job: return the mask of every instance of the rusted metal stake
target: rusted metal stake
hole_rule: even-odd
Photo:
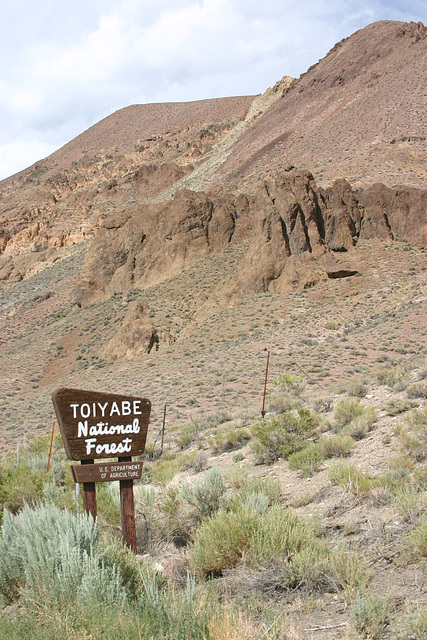
[[[265,415],[265,401],[267,384],[268,372],[270,354],[270,350],[267,350],[267,361],[266,366],[265,381],[264,386],[263,401],[261,414],[263,419],[264,419]]]
[[[53,442],[55,426],[55,422],[54,420],[52,430],[50,446],[48,458],[46,474],[48,474],[50,465],[51,455]]]
[[[166,415],[167,403],[167,399],[165,399],[164,404],[164,409],[163,420],[162,429],[161,448],[161,455],[163,452],[164,441],[165,427]]]

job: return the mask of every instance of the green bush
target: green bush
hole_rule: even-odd
[[[427,408],[422,408],[418,409],[415,409],[406,414],[405,421],[409,428],[401,431],[399,438],[400,444],[404,451],[418,462],[422,461],[427,458]]]
[[[368,386],[365,379],[360,377],[356,377],[349,380],[347,384],[347,395],[354,397],[362,398],[365,397],[368,391]]]
[[[236,422],[228,422],[217,428],[215,433],[209,440],[209,446],[217,452],[222,452],[232,450],[243,446],[251,437],[250,431],[245,427],[238,427]]]
[[[298,395],[304,392],[306,384],[303,376],[291,374],[279,373],[273,383],[276,389],[287,393],[291,395]]]
[[[274,387],[268,395],[267,402],[267,409],[276,413],[289,411],[302,405],[304,400],[301,394],[303,393],[306,385],[303,376],[290,374],[280,373],[273,382]]]
[[[245,563],[255,566],[274,559],[283,558],[298,552],[316,536],[316,529],[310,521],[300,518],[288,508],[284,510],[277,506],[261,513],[256,509],[239,509],[228,513],[223,511],[203,523],[196,533],[194,542],[189,551],[190,565],[196,572],[205,575],[221,575],[227,568],[236,567],[244,557]]]
[[[291,454],[303,448],[307,439],[313,437],[318,431],[320,423],[320,419],[318,415],[309,411],[308,409],[301,408],[297,410],[297,415],[291,412],[286,412],[274,419],[255,425],[252,430],[254,437],[254,450],[258,454],[260,463],[270,463],[281,457],[286,458]]]
[[[279,478],[269,477],[264,478],[254,477],[248,477],[240,486],[237,493],[230,501],[232,508],[238,508],[247,498],[247,496],[253,493],[262,493],[267,497],[269,506],[279,503],[282,497],[282,490]]]
[[[335,484],[342,486],[347,490],[359,496],[365,496],[369,494],[376,485],[374,481],[365,473],[348,463],[342,461],[338,461],[333,463],[329,469],[329,479]]]
[[[393,621],[392,628],[393,637],[399,640],[425,640],[427,637],[427,609],[424,604],[420,604],[406,601],[405,605],[402,613]]]
[[[186,482],[182,484],[180,494],[181,499],[188,503],[193,509],[195,513],[200,519],[205,516],[210,516],[226,505],[225,491],[226,491],[222,475],[218,468],[214,467],[205,472],[203,479],[191,486]]]
[[[427,381],[420,381],[409,385],[406,389],[406,393],[409,398],[427,398]]]
[[[396,398],[392,398],[381,406],[381,409],[387,412],[388,415],[395,416],[410,410],[418,406],[418,403],[414,400]]]
[[[254,530],[259,526],[260,516],[256,511],[241,509],[236,511],[229,512],[221,511],[214,517],[204,522],[196,532],[194,542],[189,550],[190,566],[195,572],[204,575],[221,575],[225,569],[236,566],[244,555],[249,551]]]
[[[349,423],[355,418],[363,414],[365,409],[360,403],[357,398],[350,397],[343,400],[338,403],[335,409],[334,414],[334,419],[336,423],[340,428]]]
[[[340,434],[347,436],[349,436],[355,440],[362,440],[372,428],[373,425],[377,418],[376,412],[374,408],[366,408],[361,415],[359,415],[343,426],[340,430]]]
[[[382,599],[372,594],[368,594],[358,597],[351,612],[351,622],[355,630],[365,638],[374,640],[383,637],[384,630],[389,621],[391,611],[390,602],[388,597]]]
[[[400,367],[388,367],[390,366],[382,368],[376,372],[376,377],[378,382],[387,386],[391,388],[396,391],[401,391],[405,390],[410,383],[411,379],[409,373]]]
[[[427,516],[424,516],[420,521],[408,535],[408,548],[424,557],[427,557]]]
[[[342,546],[333,551],[325,540],[314,538],[297,554],[293,556],[285,572],[285,584],[291,588],[304,588],[310,592],[337,592],[344,591],[347,600],[351,600],[361,591],[365,590],[371,576],[368,565],[357,552]]]
[[[339,434],[322,438],[316,443],[316,447],[320,455],[324,458],[340,457],[349,455],[355,444],[354,440],[351,436],[343,434]]]
[[[311,443],[303,449],[290,455],[288,458],[289,469],[294,470],[302,470],[304,477],[309,477],[321,469],[322,456],[316,444]]]
[[[9,600],[15,599],[22,588],[36,600],[53,598],[61,601],[70,597],[81,583],[84,570],[92,575],[96,569],[93,563],[93,554],[98,542],[99,532],[92,517],[83,514],[78,521],[72,514],[51,504],[44,504],[32,509],[27,504],[16,518],[6,510],[4,516],[0,546],[2,561],[0,565],[0,592]]]

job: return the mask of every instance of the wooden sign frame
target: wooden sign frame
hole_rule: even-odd
[[[65,448],[68,458],[79,461],[141,455],[145,449],[146,438],[151,407],[150,401],[144,398],[73,389],[60,388],[53,392],[52,399]]]
[[[132,457],[144,453],[151,407],[151,402],[145,398],[112,394],[77,389],[59,388],[52,393],[52,400],[68,459],[81,461],[81,466],[72,465],[72,470],[75,481],[83,483],[83,502],[85,510],[95,518],[97,514],[96,499],[96,482],[120,480],[120,486],[122,529],[124,543],[137,553],[133,489],[133,480],[142,477],[142,462],[132,462]],[[94,464],[94,460],[101,460],[118,456],[118,463],[107,462],[100,464]]]

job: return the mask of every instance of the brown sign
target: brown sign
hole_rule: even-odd
[[[143,462],[112,462],[112,463],[80,465],[72,465],[71,469],[76,483],[96,482],[125,480],[135,480],[141,478]]]
[[[101,393],[76,389],[69,389],[61,388],[53,392],[52,399],[65,448],[68,458],[81,461],[117,457],[129,457],[142,454],[144,452],[151,406],[150,401],[144,398]]]

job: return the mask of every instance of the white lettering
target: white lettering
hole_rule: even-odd
[[[105,417],[105,411],[108,405],[108,402],[106,402],[103,406],[100,402],[97,403],[99,407],[100,408],[102,413],[102,417]]]
[[[87,437],[88,433],[88,422],[86,419],[83,424],[83,422],[79,421],[78,426],[78,432],[77,437]]]
[[[83,403],[80,408],[80,412],[82,417],[84,418],[88,418],[89,417],[91,413],[91,409],[89,404],[87,403]]]
[[[142,414],[142,410],[140,409],[140,405],[141,401],[139,400],[134,400],[133,403],[133,413],[136,414]]]
[[[117,402],[114,401],[112,404],[110,411],[110,416],[114,415],[113,414],[113,413],[117,413],[117,415],[120,415],[120,411],[118,407]]]
[[[86,455],[90,455],[91,451],[95,448],[96,440],[96,438],[88,438],[90,439],[86,439]]]
[[[131,446],[132,438],[125,438],[122,442],[118,443],[108,443],[100,444],[96,445],[96,452],[98,456],[103,453],[107,456],[111,455],[115,455],[125,453],[129,453],[131,450]],[[90,442],[86,439],[86,443]],[[87,443],[87,450],[89,446]]]
[[[76,418],[77,416],[77,409],[79,406],[78,404],[74,403],[72,404],[70,404],[70,406],[73,410],[73,418]]]
[[[128,401],[122,401],[122,415],[129,415],[131,412],[131,403]]]

